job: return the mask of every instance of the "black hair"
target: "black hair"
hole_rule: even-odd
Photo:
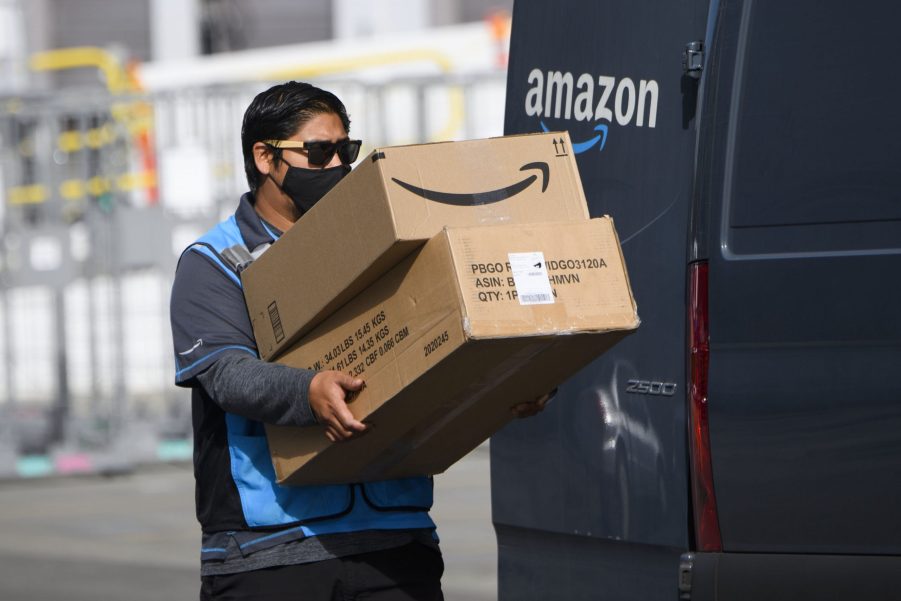
[[[339,117],[346,131],[350,132],[350,122],[345,106],[334,94],[307,83],[292,81],[276,85],[258,94],[249,105],[245,112],[242,125],[241,136],[245,171],[248,183],[252,192],[256,192],[263,180],[263,174],[256,169],[253,153],[254,143],[269,139],[287,139],[296,134],[299,129],[318,114],[333,113]],[[280,150],[272,149],[276,165],[280,158]]]

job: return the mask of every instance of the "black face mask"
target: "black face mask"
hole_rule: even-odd
[[[296,167],[289,165],[282,183],[279,187],[285,194],[291,198],[298,212],[302,215],[308,211],[345,176],[351,171],[351,167],[347,165],[341,165],[336,167],[323,169],[308,169]]]

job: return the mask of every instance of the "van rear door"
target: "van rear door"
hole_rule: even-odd
[[[708,209],[710,363],[708,406],[713,479],[724,552],[836,554],[901,554],[901,210],[901,78],[897,77],[901,40],[897,33],[896,3],[870,2],[853,6],[839,0],[802,2],[722,2],[715,47],[722,50],[705,76],[717,80],[706,96],[705,127],[717,129],[709,162],[698,167],[710,182],[701,201]]]

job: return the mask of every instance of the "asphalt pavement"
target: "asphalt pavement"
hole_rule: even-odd
[[[5,481],[0,484],[0,601],[135,601],[197,599],[199,584],[199,528],[194,517],[192,472],[189,464],[162,464],[115,477],[87,476]],[[496,598],[496,542],[490,518],[488,445],[483,445],[435,480],[435,505],[432,514],[438,525],[446,568],[443,586],[447,601],[488,601]]]

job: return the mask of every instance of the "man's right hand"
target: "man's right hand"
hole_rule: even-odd
[[[353,378],[343,373],[331,370],[318,372],[312,379],[309,389],[309,400],[310,406],[319,422],[326,427],[326,436],[330,441],[335,442],[349,439],[358,433],[364,432],[368,427],[353,416],[346,403],[346,397],[347,393],[361,390],[364,384],[363,379]]]

